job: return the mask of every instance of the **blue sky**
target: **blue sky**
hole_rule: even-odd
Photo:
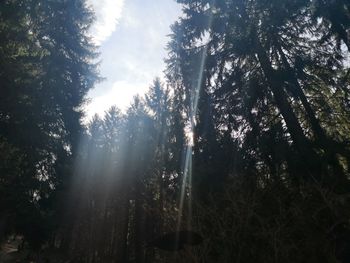
[[[91,118],[93,114],[97,113],[101,115],[112,105],[117,105],[120,109],[125,109],[131,101],[133,96],[137,94],[144,94],[155,77],[162,77],[162,72],[165,68],[164,59],[167,55],[165,48],[168,39],[167,35],[170,34],[170,25],[176,21],[181,12],[181,7],[173,0],[88,0],[95,10],[96,14],[96,21],[92,29],[95,42],[100,45],[100,74],[107,79],[96,85],[96,88],[91,91],[88,96],[92,100],[86,108],[87,118]]]

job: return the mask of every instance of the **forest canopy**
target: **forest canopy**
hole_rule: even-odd
[[[39,1],[7,0],[0,4],[0,241],[6,242],[11,238],[21,238],[21,249],[17,250],[18,257],[32,257],[38,262],[104,262],[350,262],[350,4],[345,0],[332,1],[318,0],[176,0],[182,7],[182,15],[171,27],[164,79],[155,77],[146,96],[135,96],[126,112],[113,106],[102,116],[95,115],[86,126],[82,122],[87,93],[101,79],[96,61],[97,49],[89,35],[89,29],[93,21],[93,12],[84,0],[65,1],[61,0]]]

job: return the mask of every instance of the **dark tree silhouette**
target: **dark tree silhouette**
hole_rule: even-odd
[[[90,39],[87,35],[92,19],[92,12],[87,7],[85,1],[23,1],[1,1],[0,6],[1,13],[0,20],[1,29],[0,76],[1,88],[0,105],[0,139],[1,151],[17,152],[15,156],[5,156],[1,161],[0,197],[1,201],[1,221],[5,222],[6,230],[24,234],[31,244],[39,245],[48,238],[48,230],[56,225],[53,205],[57,200],[56,195],[67,186],[72,169],[72,162],[83,130],[81,125],[82,109],[86,94],[98,79],[96,72],[96,65],[92,62],[96,55]]]
[[[350,218],[350,123],[349,60],[350,6],[348,1],[294,0],[176,0],[182,5],[183,15],[173,24],[168,46],[164,83],[155,79],[145,97],[136,96],[125,113],[113,106],[102,116],[94,116],[85,129],[81,126],[82,109],[86,92],[99,80],[94,61],[96,54],[87,33],[93,15],[84,1],[29,1],[14,0],[0,2],[0,241],[9,234],[21,234],[37,252],[44,242],[51,249],[59,247],[65,261],[96,263],[105,262],[349,262]]]

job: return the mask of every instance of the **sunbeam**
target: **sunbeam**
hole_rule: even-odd
[[[0,263],[22,262],[141,263],[255,262],[259,263],[350,262],[350,91],[350,7],[349,0],[327,1],[205,0],[73,0],[37,0],[33,1],[9,0],[0,3]]]
[[[195,131],[196,119],[198,108],[198,103],[200,98],[201,88],[203,84],[203,76],[207,53],[207,45],[205,45],[201,52],[200,62],[198,70],[198,74],[193,86],[191,94],[191,102],[189,114],[189,129],[187,132],[187,138],[188,140],[187,145],[184,151],[184,165],[182,171],[182,178],[180,196],[178,216],[177,227],[178,232],[182,227],[182,220],[184,211],[185,201],[187,198],[187,216],[185,224],[188,230],[192,228],[191,219],[192,221],[192,176],[193,148],[195,141]],[[212,14],[209,18],[209,30],[212,25]]]

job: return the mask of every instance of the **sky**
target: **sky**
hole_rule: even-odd
[[[130,103],[133,97],[137,94],[141,95],[145,93],[153,81],[154,77],[162,77],[165,66],[164,59],[167,55],[165,48],[168,41],[167,35],[171,34],[170,25],[174,23],[180,15],[181,11],[181,7],[173,0],[88,0],[95,12],[96,20],[92,28],[92,34],[95,42],[99,45],[100,59],[101,62],[99,67],[101,75],[105,80],[97,84],[95,88],[89,92],[88,97],[91,101],[86,107],[87,120],[89,119],[96,113],[102,116],[104,112],[113,105],[125,110]]]

